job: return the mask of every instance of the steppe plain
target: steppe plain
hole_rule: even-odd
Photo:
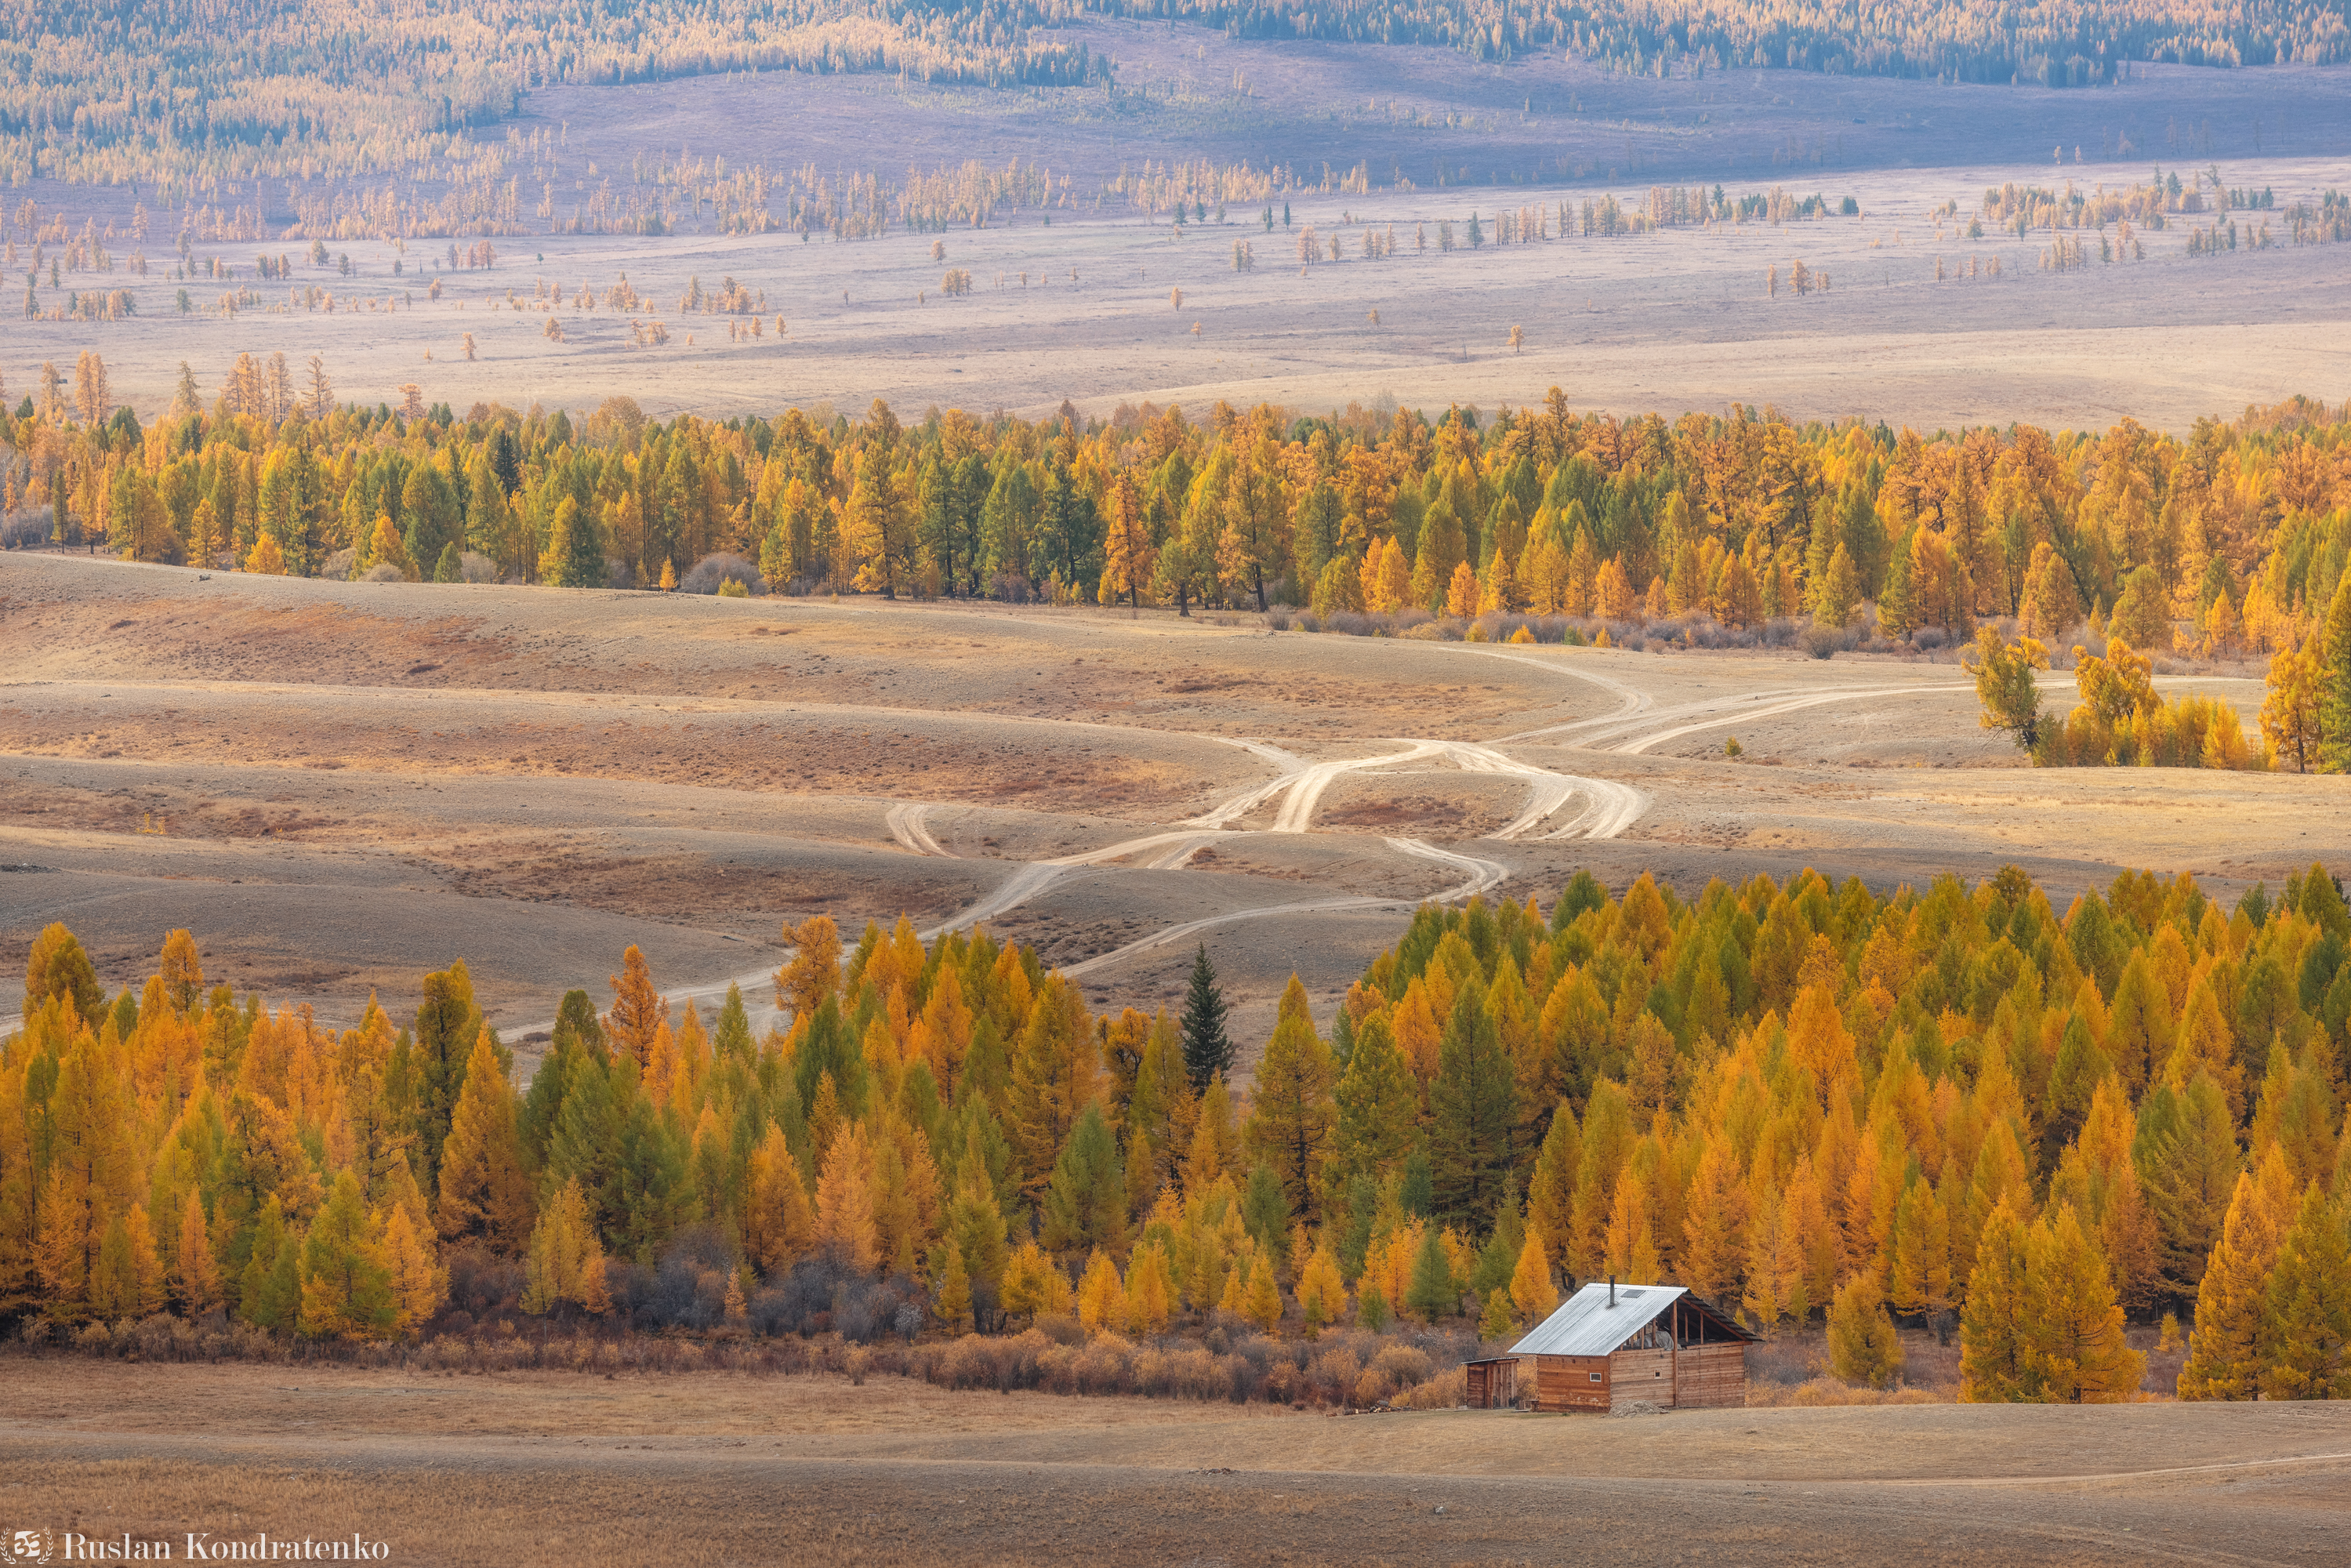
[[[441,269],[438,241],[332,240],[329,265],[304,260],[308,237],[196,244],[262,302],[232,317],[211,308],[223,283],[191,284],[196,315],[175,312],[171,224],[156,216],[148,277],[104,276],[139,298],[131,320],[25,322],[0,360],[13,387],[94,347],[143,418],[168,404],[184,361],[208,394],[239,352],[321,358],[341,398],[398,404],[412,382],[428,402],[588,408],[621,390],[658,416],[895,406],[1108,414],[1122,402],[1293,408],[1535,404],[1556,384],[1577,407],[1632,415],[1771,404],[1793,418],[1858,418],[1928,429],[2016,421],[2099,431],[2126,417],[2170,432],[2297,393],[2340,400],[2351,317],[2334,247],[2288,246],[2273,213],[2276,247],[2189,256],[2187,218],[2140,235],[2146,259],[2043,271],[2049,234],[1964,233],[1989,187],[2125,187],[2160,173],[2273,193],[2280,209],[2351,186],[2351,71],[2311,67],[2239,72],[2142,66],[2117,86],[2073,92],[1746,69],[1661,78],[1614,74],[1550,52],[1485,65],[1447,49],[1243,40],[1169,24],[1091,22],[1067,35],[1117,60],[1119,89],[965,89],[878,76],[747,75],[529,95],[504,171],[566,215],[601,186],[652,194],[664,164],[845,175],[1034,163],[1062,182],[1069,205],[1002,211],[987,225],[861,238],[721,233],[715,216],[682,204],[667,235],[528,233],[501,238],[492,269]],[[1510,211],[1614,198],[1637,209],[1656,184],[1855,200],[1862,215],[1468,247],[1467,219]],[[1196,162],[1285,170],[1306,184],[1181,228],[1113,189],[1122,173]],[[602,293],[624,276],[672,329],[666,346],[641,346],[620,311],[563,308],[564,340],[548,339],[538,287]],[[128,226],[141,190],[32,183],[23,193],[43,211]],[[726,277],[763,298],[768,331],[737,341],[725,317],[679,312],[691,278],[714,290]],[[283,308],[289,285],[254,280],[256,255],[293,256],[290,287],[340,296],[336,313]],[[220,204],[259,204],[277,235],[297,187],[276,181],[225,187]],[[439,199],[433,172],[340,187]],[[1344,258],[1301,267],[1297,245],[1309,225]],[[1794,260],[1830,276],[1829,290],[1795,298],[1786,281]],[[1364,236],[1394,229],[1396,255],[1365,260]],[[943,295],[946,269],[970,271],[973,293]],[[1369,188],[1345,194],[1336,183],[1360,163]]]
[[[2322,1563],[2338,1561],[2351,1511],[2351,1427],[2337,1405],[1912,1406],[1701,1411],[1628,1421],[1464,1411],[1356,1416],[1155,1401],[943,1392],[895,1377],[521,1375],[369,1373],[322,1366],[126,1365],[74,1360],[7,1362],[10,1409],[0,1416],[0,1508],[99,1537],[363,1535],[386,1541],[392,1563],[539,1564],[620,1562],[912,1563],[1545,1563],[1777,1561],[1815,1563]]]
[[[1514,646],[1272,632],[1260,617],[801,598],[755,599],[272,579],[20,551],[0,560],[9,674],[0,692],[1,934],[16,943],[58,917],[75,925],[110,987],[136,981],[172,926],[194,929],[218,977],[347,1020],[371,989],[406,1005],[423,972],[465,956],[493,1022],[517,1040],[547,1023],[564,988],[603,988],[626,943],[643,946],[663,987],[711,1000],[733,979],[765,1008],[783,924],[826,912],[852,930],[906,915],[924,932],[982,921],[1082,977],[1096,1007],[1176,1001],[1196,942],[1228,977],[1252,1051],[1292,969],[1328,1011],[1420,899],[1553,896],[1580,866],[1618,887],[1649,870],[1693,896],[1710,879],[1816,867],[1882,887],[2020,864],[2061,898],[2136,866],[2192,872],[2220,897],[2344,851],[2351,810],[2332,779],[2147,769],[2035,770],[1979,720],[1974,688],[1947,651],[1906,658]],[[2164,685],[2227,696],[2251,722],[2262,693],[2257,664],[2164,677]]]

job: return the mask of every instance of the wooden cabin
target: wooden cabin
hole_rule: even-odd
[[[1719,1310],[1677,1286],[1623,1285],[1613,1282],[1586,1284],[1501,1358],[1469,1364],[1469,1399],[1472,1407],[1501,1407],[1513,1404],[1544,1412],[1606,1411],[1641,1400],[1667,1408],[1737,1407],[1745,1405],[1745,1350],[1757,1337]]]

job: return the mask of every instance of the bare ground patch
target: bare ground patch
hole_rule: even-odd
[[[356,697],[346,712],[240,710],[216,722],[193,725],[177,710],[120,701],[103,714],[28,695],[0,709],[0,747],[16,754],[102,760],[127,758],[198,765],[272,765],[308,768],[635,779],[734,790],[962,799],[1045,809],[1147,812],[1186,806],[1196,797],[1196,779],[1171,762],[1087,750],[1050,735],[967,741],[880,722],[799,722],[694,715],[659,723],[594,716],[566,724],[524,719],[434,727],[370,718]],[[193,801],[181,805],[176,831],[227,836],[318,836],[357,826],[258,804],[224,809]],[[85,821],[128,829],[149,806],[73,802]],[[65,800],[26,799],[27,816],[67,809]]]

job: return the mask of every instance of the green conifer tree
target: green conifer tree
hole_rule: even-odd
[[[290,1325],[298,1302],[293,1294],[277,1289],[279,1256],[291,1250],[279,1199],[273,1194],[264,1200],[255,1224],[248,1258],[239,1281],[238,1315],[257,1327],[274,1330]]]
[[[1242,1218],[1245,1228],[1262,1250],[1279,1259],[1287,1253],[1293,1211],[1288,1198],[1286,1186],[1270,1166],[1261,1162],[1253,1167],[1242,1194]]]
[[[340,1172],[324,1207],[309,1227],[301,1248],[299,1327],[305,1336],[373,1339],[391,1333],[397,1313],[391,1276],[373,1239],[360,1185],[351,1171]]]
[[[1426,1227],[1414,1259],[1404,1303],[1426,1324],[1440,1316],[1450,1315],[1458,1309],[1459,1298],[1437,1228],[1433,1224]]]
[[[2346,574],[2331,599],[2320,633],[2320,697],[2321,767],[2327,772],[2351,771],[2351,574]]]
[[[1056,1252],[1096,1248],[1108,1254],[1123,1255],[1128,1243],[1124,1171],[1113,1135],[1098,1104],[1088,1104],[1078,1118],[1054,1166],[1041,1207],[1041,1245]]]
[[[1185,1063],[1195,1093],[1202,1092],[1213,1078],[1230,1073],[1235,1051],[1226,1029],[1227,1007],[1203,943],[1196,950],[1181,1022]]]
[[[1473,980],[1463,983],[1441,1038],[1438,1073],[1431,1088],[1430,1166],[1437,1212],[1482,1230],[1489,1224],[1505,1176],[1514,1164],[1514,1137],[1519,1124],[1516,1072],[1487,1007],[1484,988]]]

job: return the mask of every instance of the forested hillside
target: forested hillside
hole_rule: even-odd
[[[453,1329],[452,1274],[476,1309],[674,1325],[955,1336],[1072,1313],[1088,1333],[1151,1338],[1227,1319],[1274,1334],[1473,1314],[1487,1339],[1505,1339],[1585,1278],[1678,1281],[1765,1331],[1825,1315],[1839,1373],[1882,1383],[1899,1366],[1887,1313],[1960,1323],[1967,1398],[2128,1398],[2142,1376],[2123,1318],[2193,1309],[2195,1338],[2179,1391],[2199,1398],[2351,1397],[2351,1154],[2340,1110],[2351,983],[2351,911],[2317,865],[2273,898],[2259,887],[2225,912],[2188,879],[2129,873],[2060,912],[2020,873],[1878,897],[1858,882],[1713,883],[1691,904],[1643,876],[1617,897],[1580,873],[1553,903],[1423,909],[1318,1031],[1294,979],[1245,1092],[1204,955],[1184,1014],[1091,1013],[1075,985],[978,931],[923,943],[871,926],[845,961],[830,920],[806,922],[775,985],[790,1027],[755,1040],[735,993],[714,1019],[668,1003],[632,947],[604,1016],[571,991],[537,1074],[518,1092],[461,963],[426,977],[413,1019],[395,1021],[371,1001],[350,1030],[207,984],[194,941],[175,931],[143,988],[108,1000],[66,926],[45,930],[28,956],[25,1028],[0,1050],[0,1309],[67,1324],[225,1311],[269,1332],[362,1341]],[[522,1266],[520,1301],[482,1294],[507,1260]]]
[[[432,5],[277,6],[245,0],[140,5],[119,2],[13,10],[0,37],[0,175],[102,183],[172,182],[209,191],[221,181],[433,173],[434,163],[469,163],[479,150],[468,131],[505,117],[535,87],[618,84],[734,71],[880,72],[986,87],[1101,84],[1112,62],[1054,33],[1090,16],[1175,18],[1246,37],[1437,46],[1492,61],[1555,49],[1630,73],[1680,73],[1751,66],[1970,81],[2077,86],[2110,81],[2132,60],[2241,66],[2338,61],[2351,46],[2339,5],[2293,0],[2230,7],[2105,0],[2025,9],[1975,3],[1920,7],[1739,4],[1677,16],[1624,4],[1567,5],[1547,0],[1425,0],[1420,5],[1234,5],[1223,0],[1114,0],[1095,8],[1060,0],[1016,0],[977,7],[833,0],[588,7],[531,3],[485,11]]]

